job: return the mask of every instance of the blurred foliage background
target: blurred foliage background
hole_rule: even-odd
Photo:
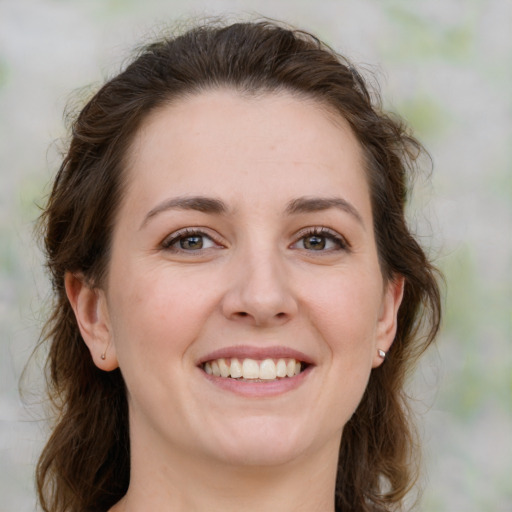
[[[49,290],[32,228],[58,163],[65,130],[62,113],[69,100],[77,97],[76,90],[88,84],[97,85],[120,68],[135,45],[159,32],[169,22],[210,15],[228,14],[235,19],[266,15],[311,31],[364,68],[377,73],[387,108],[405,117],[430,152],[434,162],[432,178],[421,177],[411,205],[411,222],[447,277],[444,328],[437,345],[424,359],[411,384],[423,439],[424,452],[423,501],[414,509],[429,512],[503,512],[512,510],[512,37],[512,2],[501,0],[279,0],[86,0],[0,0],[0,496],[0,512],[23,512],[35,510],[33,467],[46,432],[38,394],[42,384],[37,371],[29,372],[22,402],[17,383],[39,335]]]

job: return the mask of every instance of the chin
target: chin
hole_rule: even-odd
[[[239,466],[273,466],[285,464],[291,462],[307,450],[310,444],[304,432],[301,436],[300,429],[296,426],[290,427],[289,422],[278,419],[265,417],[267,418],[252,418],[231,429],[223,435],[217,436],[216,449],[217,455],[226,463]]]
[[[268,444],[254,442],[251,444],[246,444],[242,446],[238,446],[236,450],[230,450],[222,453],[222,458],[224,462],[232,466],[243,467],[271,467],[284,465],[291,462],[301,455],[300,447],[286,446],[272,446]]]

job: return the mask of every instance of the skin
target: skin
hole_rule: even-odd
[[[380,271],[373,230],[370,198],[359,144],[345,121],[315,102],[286,93],[244,97],[233,91],[219,90],[202,93],[164,107],[149,116],[132,144],[127,172],[127,191],[116,220],[108,278],[102,289],[90,289],[79,276],[66,275],[66,288],[84,339],[97,366],[106,371],[120,367],[128,389],[132,463],[130,487],[124,499],[113,510],[133,511],[152,510],[171,511],[232,510],[333,511],[337,453],[343,429],[360,401],[371,371],[383,363],[376,349],[388,350],[394,337],[404,281],[384,282]],[[198,362],[213,351],[227,348],[234,351],[241,345],[261,351],[298,349],[312,364],[295,387],[269,395],[257,390],[251,396],[220,386],[207,377]],[[222,213],[172,206],[168,202],[195,195],[221,201],[226,209]],[[340,203],[335,206],[291,211],[291,202],[312,197]],[[193,229],[194,239],[184,228]]]

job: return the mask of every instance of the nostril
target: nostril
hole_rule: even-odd
[[[259,310],[255,308],[254,313],[250,310],[236,310],[231,313],[227,312],[228,316],[231,320],[254,323],[254,325],[263,326],[263,325],[272,324],[280,325],[288,321],[292,315],[285,311],[279,311],[275,313],[271,311]]]

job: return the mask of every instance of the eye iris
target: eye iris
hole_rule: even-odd
[[[203,240],[202,236],[197,235],[193,235],[191,236],[187,236],[187,237],[180,240],[180,246],[182,249],[189,250],[194,250],[201,249],[203,246]]]
[[[313,236],[309,236],[304,239],[304,246],[306,249],[315,250],[321,250],[325,248],[326,242],[325,237],[316,235],[311,235]]]

